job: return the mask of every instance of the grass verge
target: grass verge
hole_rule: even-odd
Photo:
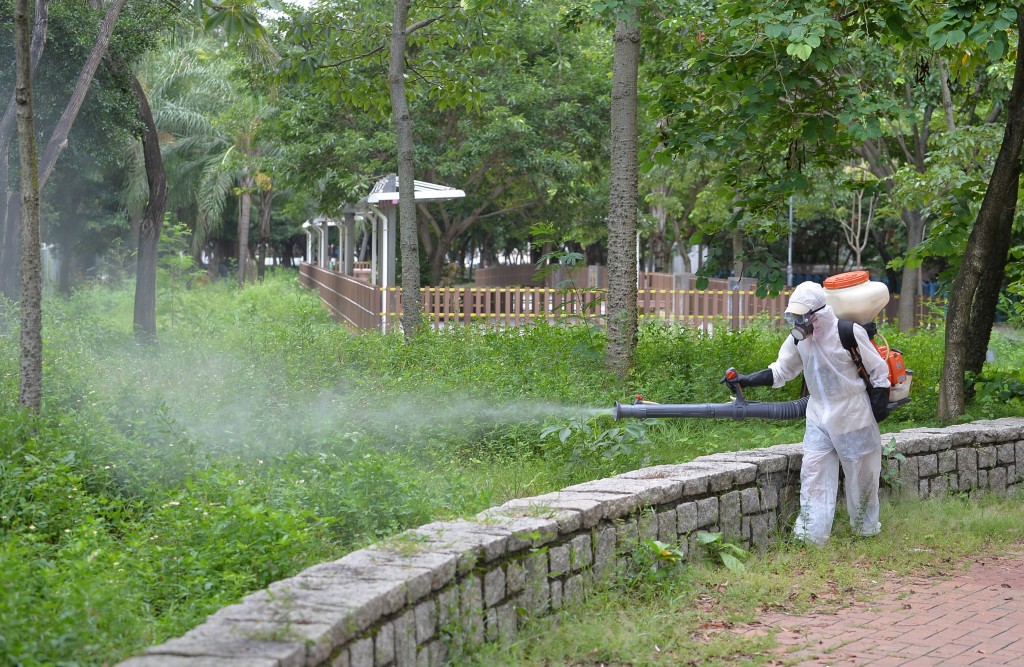
[[[878,601],[885,581],[915,575],[952,576],[964,570],[975,557],[1018,552],[1024,537],[1024,506],[1021,493],[1006,497],[983,495],[927,500],[901,500],[883,504],[883,533],[871,539],[855,538],[840,515],[833,538],[822,548],[793,543],[780,537],[772,547],[751,557],[740,575],[707,561],[666,568],[644,568],[588,594],[583,601],[548,617],[532,620],[511,645],[486,647],[475,655],[455,660],[461,667],[588,666],[686,666],[715,667],[778,664],[774,634],[745,638],[735,631],[766,613],[831,613],[853,602]]]

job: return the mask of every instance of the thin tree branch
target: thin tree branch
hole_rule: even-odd
[[[55,128],[39,165],[39,185],[42,190],[56,165],[57,159],[66,146],[71,128],[80,110],[100,62],[107,49],[119,15],[127,0],[113,0],[108,10],[89,56],[80,74],[71,98]]]

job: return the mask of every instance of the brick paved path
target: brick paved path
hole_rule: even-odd
[[[796,616],[775,613],[737,631],[747,635],[764,633],[771,629],[778,629],[775,665],[833,666],[869,665],[880,667],[1024,665],[1024,554],[1014,556],[977,558],[968,571],[961,570],[951,577],[913,577],[886,583],[884,596],[870,603],[857,603],[832,615]]]

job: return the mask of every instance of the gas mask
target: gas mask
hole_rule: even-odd
[[[813,324],[816,319],[816,312],[825,307],[823,306],[804,314],[800,315],[788,312],[784,314],[786,321],[792,326],[791,333],[794,339],[797,343],[805,339],[813,333]]]

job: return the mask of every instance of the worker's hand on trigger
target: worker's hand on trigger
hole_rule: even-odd
[[[739,381],[739,378],[744,377],[737,373],[735,367],[730,367],[723,378],[719,383],[725,383],[731,392],[735,394],[737,393],[737,388],[742,386]]]
[[[751,374],[737,374],[734,382],[741,387],[760,387],[764,386],[769,387],[773,385],[774,381],[773,372],[769,369],[765,369]]]
[[[882,422],[889,415],[889,388],[881,387],[873,387],[870,392],[870,400],[872,412],[876,422]]]

